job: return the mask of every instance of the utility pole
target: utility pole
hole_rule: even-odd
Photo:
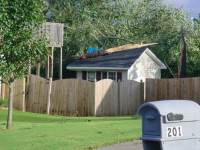
[[[180,50],[179,64],[178,67],[178,76],[179,78],[183,78],[186,77],[187,61],[186,63],[187,59],[187,44],[185,39],[185,35],[183,27],[181,29],[181,35]]]

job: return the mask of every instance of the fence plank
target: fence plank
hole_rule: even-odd
[[[120,87],[120,92],[119,90],[120,96],[120,115],[131,115],[136,114],[138,108],[143,102],[143,88],[140,86],[143,86],[142,83],[141,83],[134,81],[124,81],[119,83]]]
[[[146,82],[146,93],[145,91],[146,99],[147,101],[158,100],[177,99],[187,99],[195,101],[199,103],[200,103],[200,91],[199,93],[200,85],[200,79],[199,77],[197,78],[193,78],[175,79],[147,79]],[[156,95],[151,93],[157,93]]]
[[[142,104],[144,99],[143,95],[144,91],[143,84],[135,81],[129,81],[117,82],[110,80],[102,80],[98,82],[97,81],[95,88],[95,106],[96,114],[97,116],[120,115],[132,115],[136,113],[138,107]]]
[[[21,80],[16,80],[13,85],[13,107],[18,110],[22,110],[23,112],[24,106],[24,100],[25,88],[24,90],[25,85],[23,84],[25,84],[24,79],[19,79]]]
[[[46,113],[47,102],[48,84],[48,80],[46,80],[37,76],[35,76],[31,75],[29,78],[29,84],[27,89],[26,104],[26,110],[31,112],[40,113]]]
[[[96,83],[95,90],[95,111],[97,116],[102,116],[117,115],[118,113],[118,102],[119,104],[118,97],[118,83],[114,81],[107,79],[103,80],[102,80]]]
[[[94,115],[94,108],[93,110],[94,104],[94,83],[88,82],[89,81],[84,81],[72,79],[67,79],[63,80],[53,81],[52,90],[51,101],[51,105],[50,110],[51,114],[65,115],[78,116],[90,116]]]
[[[52,81],[52,88],[51,97],[50,114],[62,115],[69,116],[95,116],[93,115],[102,116],[130,115],[135,114],[139,105],[143,103],[144,89],[143,83],[139,83],[134,81],[130,81],[118,82],[110,80],[103,80],[96,83],[81,80],[73,79],[65,79],[65,80]],[[31,75],[26,89],[26,110],[31,112],[40,113],[46,113],[47,109],[48,87],[49,81],[45,79],[41,78],[37,76]],[[18,99],[19,105],[22,101],[21,98]],[[18,107],[17,105],[14,107]]]

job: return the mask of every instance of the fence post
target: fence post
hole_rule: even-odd
[[[97,95],[96,97],[97,93],[96,91],[97,87],[96,89],[97,83],[98,82],[94,82],[94,116],[98,115],[97,114],[97,110],[96,107]]]
[[[53,68],[54,58],[54,47],[52,47],[51,62],[51,70],[49,82],[48,96],[47,105],[47,112],[48,116],[50,113],[51,99],[52,84],[53,76],[53,70],[54,66]]]
[[[117,91],[118,95],[118,115],[122,114],[121,113],[121,109],[120,111],[121,107],[120,109],[121,105],[121,104],[120,100],[121,102],[120,95],[120,81],[116,83],[118,83],[118,93]]]
[[[47,113],[49,116],[50,112],[51,101],[51,97],[52,83],[52,77],[50,77],[49,84],[48,94],[47,105]]]
[[[144,82],[142,81],[144,80],[140,80],[140,92],[142,104],[147,100],[145,100],[146,98],[146,78]]]
[[[25,98],[26,92],[26,78],[23,78],[23,89],[22,102],[22,111],[25,112],[26,110]]]
[[[63,50],[61,46],[60,49],[60,71],[59,69],[60,73],[59,71],[59,77],[61,81],[63,77],[62,76],[62,68],[63,62],[62,64],[63,59],[62,58],[63,54]]]

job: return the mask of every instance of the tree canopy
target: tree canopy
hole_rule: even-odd
[[[187,39],[188,47],[189,51],[188,49],[188,67],[189,67],[187,71],[189,75],[194,76],[199,76],[200,74],[200,67],[199,69],[200,63],[200,59],[199,61],[200,55],[200,17],[198,18],[193,20],[193,28],[192,32],[190,32]]]
[[[55,21],[65,23],[65,43],[64,50],[70,55],[81,55],[86,48],[93,47],[104,49],[130,43],[158,43],[158,45],[153,48],[153,50],[161,60],[168,64],[171,70],[176,74],[177,72],[178,59],[180,51],[181,26],[188,30],[189,29],[188,33],[190,33],[192,29],[192,22],[187,15],[182,10],[170,7],[164,4],[163,0],[115,0],[79,0],[81,1],[73,0],[49,0],[49,12],[51,12],[51,19]],[[169,70],[164,75],[166,76],[170,76]],[[189,72],[191,76],[192,75],[190,70]]]
[[[5,81],[10,82],[15,81],[13,80],[19,78],[28,73],[28,66],[32,64],[45,58],[48,52],[46,47],[45,40],[41,38],[34,37],[34,33],[44,20],[44,4],[43,0],[33,0],[35,1],[29,0],[24,1],[12,0],[0,0],[0,58],[1,56],[0,63],[0,75]]]
[[[13,84],[14,80],[20,78],[28,73],[28,69],[30,65],[42,60],[46,57],[48,53],[45,40],[36,36],[36,32],[39,27],[43,21],[44,17],[44,0],[29,0],[23,1],[25,0],[0,0],[0,76],[3,80],[9,84],[9,102],[8,106],[7,129],[12,128],[12,121],[13,99]]]

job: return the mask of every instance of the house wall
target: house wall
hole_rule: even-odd
[[[143,81],[147,78],[152,78],[154,79],[159,78],[157,79],[161,78],[161,71],[160,66],[156,63],[155,62],[155,61],[144,52],[129,69],[128,72],[128,80],[133,80],[138,81],[138,82],[142,80]]]
[[[82,80],[82,72],[81,71],[77,71],[76,74],[76,78]]]
[[[127,80],[127,76],[128,72],[127,71],[123,71],[122,74],[122,81],[123,81]]]

